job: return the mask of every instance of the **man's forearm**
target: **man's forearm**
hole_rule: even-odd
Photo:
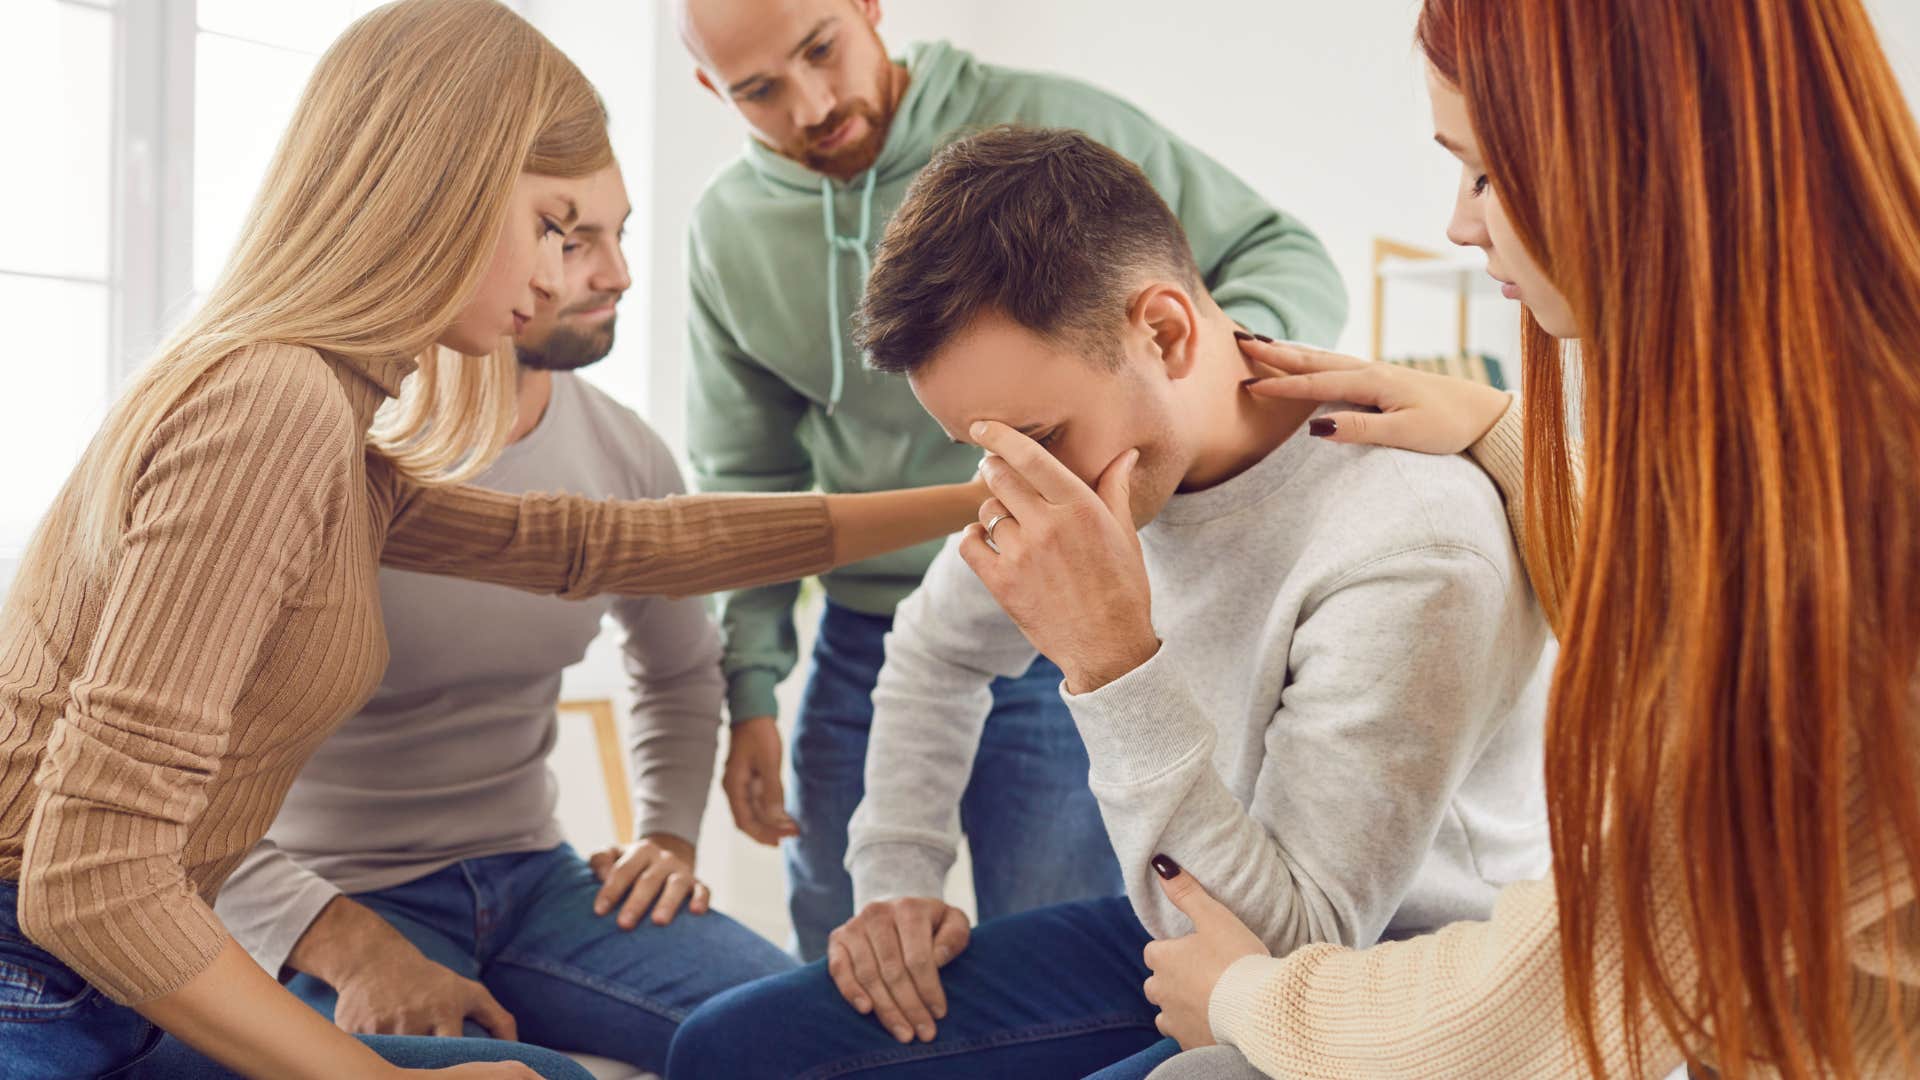
[[[391,959],[396,950],[417,951],[414,945],[394,927],[371,909],[343,895],[334,898],[320,913],[288,954],[287,965],[290,969],[312,976],[337,989],[354,972],[383,959]]]

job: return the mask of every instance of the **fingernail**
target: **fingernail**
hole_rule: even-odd
[[[893,1029],[892,1033],[896,1040],[904,1044],[912,1041],[913,1034],[910,1029],[903,1028]]]
[[[1241,381],[1240,386],[1243,390],[1247,389],[1258,383],[1265,381],[1264,377],[1252,377]]]
[[[871,1002],[863,998],[855,1000],[855,1006],[857,1011],[864,1015],[871,1011]]]
[[[1323,438],[1333,436],[1337,431],[1337,423],[1333,418],[1322,417],[1310,420],[1309,427],[1310,435]]]
[[[1171,879],[1181,874],[1181,866],[1169,856],[1162,854],[1156,854],[1151,861],[1153,868],[1165,879]]]
[[[1258,334],[1254,335],[1255,339],[1263,343],[1270,344],[1274,344],[1276,340],[1266,335]]]
[[[987,425],[985,421],[978,421],[970,427],[970,433],[974,438],[978,438],[984,435],[987,429]]]
[[[1129,451],[1129,459],[1125,467],[1131,468],[1137,465],[1140,459],[1141,454],[1139,449],[1136,448]]]
[[[918,1028],[917,1033],[920,1039],[925,1042],[931,1042],[935,1036],[935,1030],[931,1025]]]
[[[1234,337],[1240,341],[1254,340],[1254,335],[1242,330],[1235,330]]]
[[[604,903],[596,903],[594,909],[596,916],[604,916],[607,911],[607,905]]]
[[[936,950],[934,956],[937,965],[943,966],[949,962],[951,958],[950,952],[943,947]]]

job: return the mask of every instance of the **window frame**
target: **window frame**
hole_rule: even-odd
[[[110,69],[114,83],[110,96],[107,272],[105,278],[0,269],[0,277],[60,281],[104,287],[107,293],[108,347],[104,358],[109,401],[171,331],[194,295],[195,96],[199,27],[197,0],[55,0],[60,4],[106,12],[112,18]],[[0,545],[0,597],[4,594],[23,552]],[[525,16],[526,0],[506,0],[508,7]]]
[[[47,280],[104,287],[107,295],[108,349],[102,358],[111,395],[157,344],[170,324],[166,298],[190,296],[192,255],[193,84],[196,24],[194,0],[55,0],[63,5],[105,12],[113,22],[108,66],[114,83],[110,91],[107,272],[104,277],[0,269],[0,278]],[[0,596],[16,571],[21,551],[0,547]]]

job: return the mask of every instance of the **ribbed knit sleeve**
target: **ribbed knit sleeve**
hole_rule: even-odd
[[[202,972],[224,945],[227,934],[182,867],[187,834],[208,804],[208,787],[227,748],[235,708],[283,602],[311,570],[331,523],[340,521],[360,435],[335,379],[320,363],[228,361],[191,390],[154,434],[132,493],[130,521],[118,548],[86,662],[48,739],[21,858],[19,916],[25,933],[118,1002],[135,1003],[169,993]],[[270,817],[272,807],[255,807],[248,815]]]
[[[1210,998],[1210,1025],[1217,1040],[1234,1045],[1262,1072],[1292,1078],[1467,1078],[1589,1075],[1565,1015],[1557,911],[1553,885],[1546,881],[1514,885],[1503,893],[1489,922],[1452,925],[1429,936],[1357,950],[1311,945],[1284,958],[1247,957],[1228,969]],[[1852,863],[1846,928],[1856,948],[1852,1019],[1856,1047],[1866,1076],[1896,1075],[1900,1049],[1897,1033],[1920,1024],[1920,921],[1910,875],[1884,872],[1869,838],[1875,819],[1859,785],[1854,786],[1850,815]],[[1619,1011],[1624,974],[1618,930],[1603,916],[1593,959],[1600,1028],[1596,1033],[1608,1076],[1625,1075],[1633,1055]],[[1676,849],[1661,866],[1654,942],[1683,992],[1695,977],[1685,930]],[[1662,1076],[1680,1064],[1683,1056],[1651,1019],[1643,1024],[1639,1063],[1647,1076]],[[1888,1008],[1894,982],[1903,983],[1900,1014]]]
[[[1524,406],[1516,396],[1493,428],[1468,450],[1468,454],[1486,473],[1501,493],[1516,546],[1524,555]]]
[[[506,494],[465,486],[423,487],[395,475],[388,469],[393,511],[381,563],[397,569],[452,575],[573,599],[604,594],[688,596],[796,579],[824,571],[832,565],[833,529],[824,497],[816,494],[678,496],[655,500],[617,501],[553,494]]]

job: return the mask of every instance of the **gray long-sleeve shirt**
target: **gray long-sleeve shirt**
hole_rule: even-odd
[[[1488,914],[1501,885],[1542,875],[1548,867],[1541,748],[1549,637],[1509,537],[1497,492],[1466,460],[1335,445],[1299,435],[1238,476],[1206,491],[1177,495],[1141,534],[1161,650],[1142,667],[1090,694],[1066,698],[1091,759],[1091,780],[1135,910],[1156,937],[1187,933],[1191,923],[1166,901],[1148,862],[1156,852],[1174,857],[1280,955],[1316,940],[1358,946]],[[898,613],[877,687],[864,800],[853,818],[847,859],[859,904],[902,896],[939,896],[958,841],[957,808],[991,702],[990,679],[1023,671],[1035,652],[949,544]]]
[[[638,833],[697,838],[714,762],[725,691],[717,632],[701,600],[606,598],[569,602],[449,577],[381,570],[379,584],[391,660],[379,690],[360,712],[332,733],[304,767],[268,833],[224,885],[215,909],[244,948],[270,972],[278,972],[298,939],[333,896],[377,890],[417,879],[462,859],[551,848],[564,839],[554,815],[558,783],[546,760],[555,742],[562,669],[580,660],[610,612],[624,629],[624,663],[635,687],[627,744]],[[659,498],[685,490],[670,450],[638,416],[575,375],[554,374],[552,397],[539,424],[474,482],[506,492],[547,491],[626,499]]]

